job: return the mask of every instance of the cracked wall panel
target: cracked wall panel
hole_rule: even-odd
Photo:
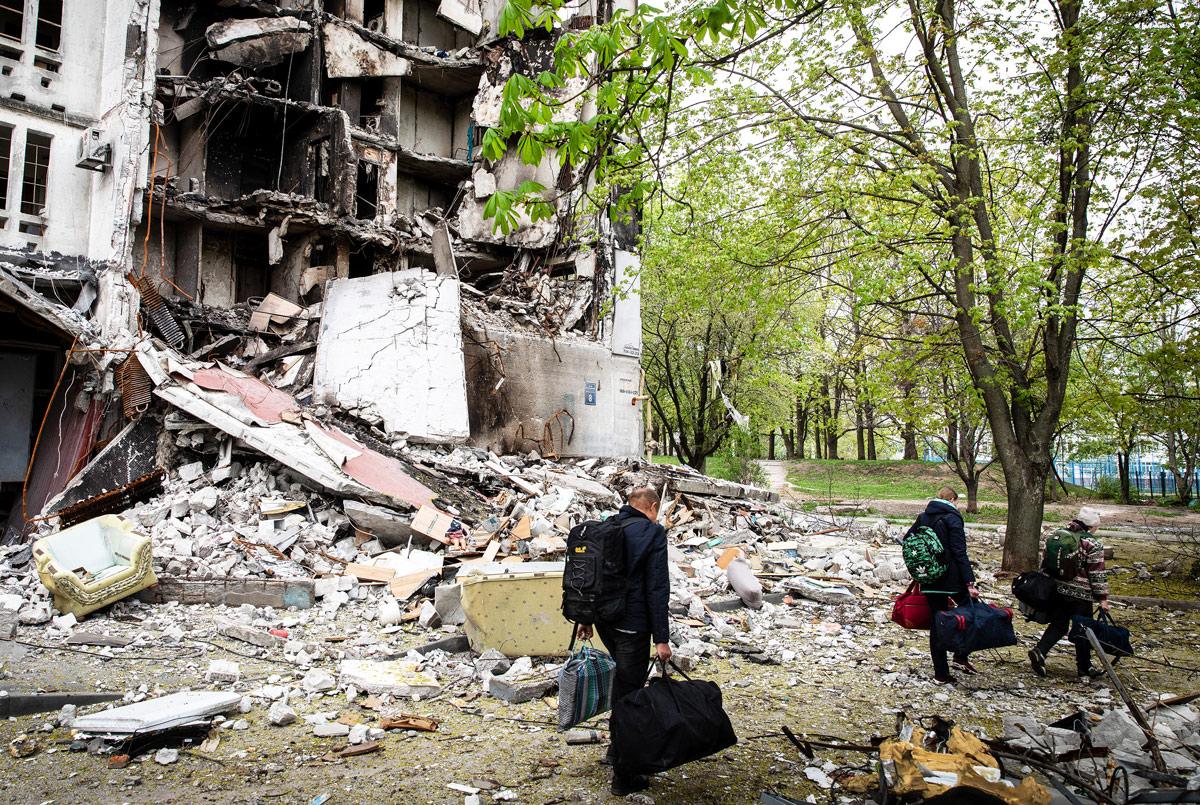
[[[471,444],[505,452],[525,452],[538,446],[545,433],[544,424],[563,408],[574,418],[574,437],[568,445],[560,435],[559,422],[568,436],[571,430],[571,419],[562,416],[551,427],[554,451],[564,456],[632,457],[641,454],[642,408],[633,402],[639,388],[640,368],[638,359],[613,354],[603,345],[579,339],[560,338],[554,341],[539,335],[492,326],[469,325],[465,359],[471,370]],[[496,390],[498,379],[496,353],[502,363],[504,383]],[[593,398],[588,396],[589,384],[595,384]]]
[[[346,408],[364,408],[382,417],[387,432],[400,432],[435,441],[460,441],[469,435],[457,280],[418,270],[410,270],[330,282],[327,287],[317,351],[314,386],[317,399]]]

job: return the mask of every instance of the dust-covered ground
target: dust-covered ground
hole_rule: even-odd
[[[510,706],[483,693],[476,678],[455,680],[471,657],[434,657],[429,662],[447,688],[435,699],[397,703],[400,710],[441,719],[437,732],[389,732],[377,753],[333,761],[322,759],[346,739],[316,738],[303,720],[281,728],[267,724],[268,701],[253,698],[250,713],[228,716],[250,722],[246,730],[220,729],[221,743],[213,751],[184,750],[175,764],[159,765],[147,754],[123,769],[109,769],[106,756],[70,750],[71,730],[53,727],[57,712],[11,719],[0,728],[4,744],[22,732],[36,735],[40,750],[23,760],[4,755],[0,801],[15,803],[309,803],[324,793],[330,803],[462,803],[465,795],[447,787],[452,783],[478,788],[481,802],[507,797],[529,803],[617,801],[608,792],[608,769],[598,764],[603,745],[568,746],[554,727],[554,702],[545,698]],[[867,589],[855,605],[829,606],[812,603],[733,612],[734,638],[699,629],[694,633],[722,648],[719,656],[703,659],[692,676],[718,681],[741,743],[718,756],[657,776],[647,794],[657,803],[752,803],[766,790],[828,802],[829,792],[815,787],[803,773],[810,765],[864,763],[865,755],[802,757],[780,733],[781,726],[863,742],[872,735],[892,734],[898,710],[916,718],[938,714],[976,731],[998,736],[1003,716],[1017,713],[1051,721],[1081,708],[1096,712],[1120,704],[1108,686],[1077,680],[1068,644],[1063,643],[1051,658],[1048,679],[1032,675],[1024,656],[1041,627],[1019,621],[1021,645],[976,656],[981,674],[961,677],[958,688],[936,687],[930,680],[926,633],[906,632],[886,620],[895,588]],[[255,648],[217,635],[215,625],[226,609],[170,606],[122,608],[119,614],[143,616],[140,623],[100,614],[78,627],[136,638],[138,642],[105,658],[106,648],[64,648],[65,635],[42,627],[20,627],[17,641],[59,647],[55,650],[2,642],[4,686],[11,691],[74,689],[159,694],[186,688],[228,688],[206,684],[203,677],[211,658],[238,661],[242,679],[231,688],[246,694],[268,683],[295,687],[308,669],[285,661],[281,654]],[[1115,607],[1116,618],[1134,631],[1140,655],[1118,666],[1123,681],[1141,698],[1200,690],[1200,613]],[[312,663],[336,675],[337,661],[355,642],[328,642],[330,636],[380,644],[395,653],[443,635],[412,625],[388,635],[344,608],[335,618],[309,613],[256,613],[270,621],[307,618],[291,627],[293,639],[303,640],[322,655]],[[379,713],[335,690],[329,694],[296,694],[288,701],[300,715],[335,711],[343,722],[377,724]],[[995,545],[975,544],[986,581],[999,556]],[[1007,581],[985,582],[985,595],[998,603],[1008,602]],[[1139,588],[1131,571],[1116,575],[1124,591],[1155,594]],[[748,647],[764,650],[777,664],[759,664],[746,658]],[[1128,562],[1135,551],[1125,545],[1113,565]]]

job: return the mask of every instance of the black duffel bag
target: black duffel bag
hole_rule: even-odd
[[[1117,625],[1106,610],[1099,609],[1095,618],[1084,616],[1073,616],[1068,638],[1073,644],[1090,645],[1084,630],[1089,627],[1095,634],[1105,653],[1113,660],[1133,655],[1134,651],[1131,644],[1130,630]]]
[[[648,686],[629,694],[615,704],[611,716],[616,771],[623,776],[655,774],[710,755],[736,745],[737,738],[729,718],[723,709],[721,690],[711,681],[692,680],[672,662],[670,665],[688,681],[675,680],[665,675],[651,680]]]
[[[1018,609],[1028,620],[1042,624],[1048,624],[1051,620],[1049,612],[1053,608],[1055,596],[1055,580],[1042,571],[1031,571],[1019,575],[1012,581],[1012,592],[1018,603]]]

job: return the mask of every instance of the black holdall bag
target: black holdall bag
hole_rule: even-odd
[[[601,521],[590,520],[575,526],[568,534],[563,579],[562,612],[568,621],[590,625],[618,621],[623,614],[628,580],[626,565],[626,548],[622,520],[618,514]]]
[[[1134,655],[1134,650],[1131,644],[1130,630],[1115,624],[1109,612],[1098,608],[1095,618],[1077,615],[1072,617],[1071,628],[1067,638],[1073,643],[1091,645],[1084,630],[1089,627],[1095,634],[1106,654],[1113,660]]]
[[[1041,570],[1022,573],[1012,581],[1012,595],[1017,599],[1019,611],[1029,620],[1042,624],[1047,624],[1051,621],[1050,612],[1054,605],[1055,593],[1055,580]]]
[[[711,681],[692,680],[672,662],[670,667],[682,674],[686,681],[677,680],[665,675],[652,679],[647,686],[631,693],[615,704],[610,719],[617,773],[623,775],[655,774],[716,753],[737,744],[737,738],[729,718],[723,709],[721,689]]]

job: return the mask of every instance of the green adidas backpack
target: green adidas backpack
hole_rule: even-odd
[[[905,537],[902,543],[902,554],[905,565],[913,579],[920,584],[930,584],[944,577],[949,569],[943,558],[944,548],[940,539],[931,526],[923,525],[914,527]]]
[[[1068,580],[1075,578],[1081,570],[1081,533],[1065,529],[1057,529],[1048,536],[1042,563],[1042,570],[1055,579]]]

